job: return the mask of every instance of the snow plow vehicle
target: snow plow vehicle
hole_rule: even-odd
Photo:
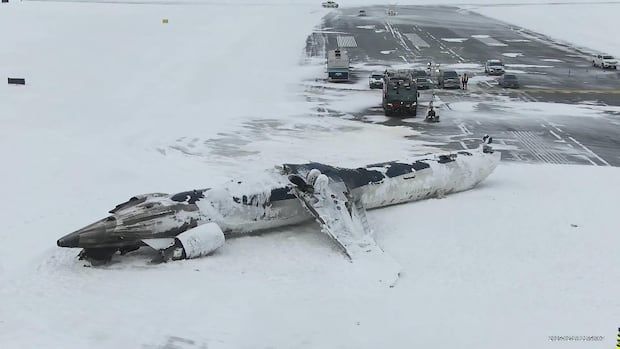
[[[382,105],[385,116],[417,116],[417,99],[419,95],[415,80],[410,70],[385,70],[384,77]]]

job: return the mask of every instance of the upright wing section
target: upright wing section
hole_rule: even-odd
[[[329,178],[323,174],[317,174],[318,170],[312,170],[308,175],[308,183],[299,175],[289,175],[290,181],[295,184],[293,190],[296,197],[302,202],[304,206],[315,218],[322,227],[322,231],[332,238],[342,249],[347,256],[356,264],[363,264],[367,272],[373,269],[380,269],[381,279],[392,284],[397,280],[400,272],[400,266],[378,246],[369,227],[365,209],[359,200],[356,200],[343,182]],[[304,181],[305,185],[299,185]]]
[[[304,191],[301,186],[295,186],[294,191],[296,197],[300,199],[306,208],[317,220],[325,233],[334,239],[348,257],[353,260],[368,253],[382,251],[376,244],[369,229],[364,208],[359,206],[352,200],[346,187],[343,182],[333,182],[324,187],[314,186],[307,186],[309,190]],[[317,182],[321,182],[321,178],[317,178]]]

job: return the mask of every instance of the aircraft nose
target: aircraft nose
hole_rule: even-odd
[[[63,237],[57,240],[57,245],[60,247],[67,247],[71,248],[74,247],[78,247],[79,243],[79,234],[70,234],[68,235]]]

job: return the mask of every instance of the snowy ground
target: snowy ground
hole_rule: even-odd
[[[139,347],[156,348],[179,337],[213,348],[324,348],[428,346],[450,349],[456,337],[463,347],[490,348],[559,348],[563,344],[550,342],[548,335],[587,335],[606,336],[603,342],[581,342],[579,348],[605,348],[613,345],[619,307],[617,299],[620,287],[617,281],[618,243],[617,225],[607,209],[620,205],[620,188],[604,184],[616,182],[620,174],[617,168],[554,166],[504,165],[478,189],[440,199],[371,211],[369,218],[382,246],[403,265],[403,276],[394,289],[379,286],[350,264],[313,224],[257,236],[230,240],[222,250],[210,258],[146,267],[144,259],[137,258],[102,269],[83,268],[71,251],[62,251],[51,246],[34,253],[27,251],[29,263],[6,281],[0,292],[3,300],[0,336],[8,347],[81,348]],[[8,238],[26,249],[31,238]],[[52,239],[54,234],[41,232],[38,237]],[[587,190],[573,190],[586,184]]]
[[[28,2],[3,5],[1,15],[0,77],[26,77],[27,87],[0,85],[0,154],[2,158],[0,218],[5,224],[0,235],[0,346],[8,348],[281,348],[420,347],[541,348],[566,346],[566,342],[550,342],[548,335],[605,335],[603,342],[580,342],[579,348],[607,348],[613,345],[618,317],[618,226],[612,209],[620,205],[620,187],[607,185],[618,181],[620,173],[617,168],[503,165],[478,189],[445,198],[373,211],[368,216],[382,246],[404,266],[403,276],[395,288],[383,288],[350,264],[312,224],[263,235],[233,239],[213,257],[149,267],[141,254],[105,268],[85,268],[75,258],[77,251],[58,249],[53,243],[61,235],[101,217],[116,204],[139,192],[169,192],[213,186],[232,177],[247,178],[278,163],[314,160],[344,165],[356,165],[402,157],[421,150],[418,143],[404,139],[415,134],[407,129],[351,122],[345,119],[319,117],[300,82],[321,75],[323,67],[302,58],[306,38],[327,11],[306,0],[291,6],[276,0],[268,6],[239,6],[227,3],[198,6],[54,3]],[[336,96],[334,106],[349,112],[366,102],[361,98],[348,105]]]

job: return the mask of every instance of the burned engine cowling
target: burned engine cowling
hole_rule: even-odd
[[[219,248],[224,245],[225,239],[224,234],[220,227],[215,223],[206,223],[186,231],[176,236],[174,246],[171,247],[171,254],[170,259],[174,260],[198,258],[209,255]]]

